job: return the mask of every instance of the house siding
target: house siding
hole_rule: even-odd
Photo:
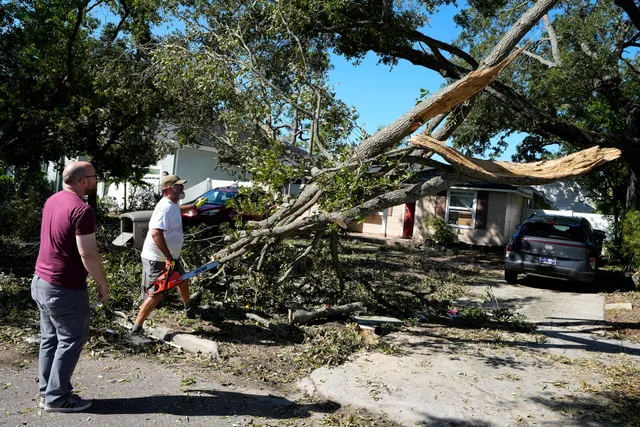
[[[380,235],[380,236],[384,235],[383,217],[382,213],[366,216],[364,222],[354,222],[348,225],[348,230],[350,231],[368,234]],[[392,207],[388,209],[386,236],[402,236],[404,205]]]
[[[236,181],[240,180],[245,181],[244,173],[240,171],[234,174],[232,174],[224,170],[218,169],[218,164],[216,156],[214,152],[190,147],[181,147],[175,156],[173,172],[181,178],[187,180],[185,190],[209,178],[213,180],[228,181]]]
[[[504,232],[505,238],[505,244],[509,239],[516,231],[516,226],[522,222],[524,210],[524,205],[527,199],[523,197],[516,194],[509,194],[510,198],[509,202],[507,206]]]
[[[485,246],[505,246],[509,239],[516,231],[515,226],[521,223],[525,205],[527,199],[517,193],[486,190],[479,190],[477,208],[480,207],[480,213],[476,210],[476,225],[475,229],[452,228],[460,242],[472,245]],[[416,202],[415,220],[413,238],[419,241],[423,240],[427,233],[425,223],[427,219],[437,215],[444,219],[444,211],[446,207],[446,192],[436,195],[424,197]],[[402,237],[402,228],[405,205],[394,206],[392,213],[387,220],[387,236]],[[350,225],[349,229],[356,232],[383,234],[383,219],[381,215],[373,215],[366,218],[365,223]],[[486,214],[486,221],[482,220]],[[480,228],[483,224],[485,228]]]
[[[419,240],[423,240],[427,232],[425,223],[427,219],[433,217],[436,210],[437,196],[428,196],[421,199],[416,202],[416,208],[414,228],[414,236]]]
[[[516,225],[520,223],[524,198],[513,193],[487,191],[486,218],[486,229],[452,229],[458,236],[459,241],[472,245],[493,246],[505,246]],[[417,240],[423,240],[426,233],[425,221],[430,217],[434,216],[441,195],[426,197],[417,202],[416,217],[416,229],[415,236]]]
[[[460,229],[452,228],[457,235],[460,242],[472,245],[491,246],[501,246],[506,244],[504,233],[504,229],[509,203],[509,197],[513,194],[498,192],[488,192],[488,201],[486,211],[486,229]]]
[[[401,206],[396,206],[391,209],[387,219],[387,227],[386,236],[402,236],[403,232],[403,222],[405,205],[399,205]],[[414,227],[415,229],[415,222]]]

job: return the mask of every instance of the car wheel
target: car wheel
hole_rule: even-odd
[[[517,280],[518,274],[512,271],[508,270],[505,269],[505,279],[507,283],[512,284],[516,284],[517,282]]]

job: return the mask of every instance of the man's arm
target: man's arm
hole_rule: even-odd
[[[101,262],[101,258],[99,254],[96,242],[95,233],[80,235],[76,235],[76,239],[77,245],[83,264],[88,272],[98,284],[98,297],[99,301],[104,302],[108,299],[108,289],[106,277]]]
[[[179,208],[181,213],[187,212],[188,211],[197,209],[207,202],[207,198],[203,197],[202,197],[198,199],[193,203],[185,205],[180,205]]]
[[[191,210],[195,210],[196,208],[195,204],[191,203],[193,204],[181,205],[179,206],[180,212],[183,213]]]

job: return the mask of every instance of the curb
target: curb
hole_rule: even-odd
[[[161,341],[190,353],[200,353],[217,359],[219,355],[219,351],[217,342],[195,336],[191,334],[181,333],[174,332],[167,328],[161,327],[146,327],[144,330],[146,335],[154,339]],[[131,329],[133,325],[130,321],[126,320],[126,316],[122,315],[119,312],[117,316],[113,321],[127,329]]]

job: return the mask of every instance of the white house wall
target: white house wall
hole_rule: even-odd
[[[513,193],[509,193],[510,200],[508,204],[504,233],[507,241],[517,231],[516,226],[522,222],[524,212],[523,209],[527,199],[517,194]]]
[[[157,165],[158,168],[161,169],[161,172],[165,171],[169,174],[175,174],[175,170],[174,166],[175,156],[174,154],[169,154],[164,158],[159,161]]]
[[[404,205],[387,208],[386,230],[385,234],[384,218],[383,211],[366,217],[363,222],[354,222],[349,225],[348,229],[351,231],[382,236],[384,235],[392,237],[397,236],[402,236],[403,227]]]
[[[218,164],[215,152],[207,150],[199,149],[188,147],[184,147],[177,152],[175,160],[175,173],[182,179],[188,180],[184,188],[188,188],[209,178],[216,181],[229,181],[229,183],[236,181],[248,181],[244,173],[239,171],[234,175],[218,168]]]

